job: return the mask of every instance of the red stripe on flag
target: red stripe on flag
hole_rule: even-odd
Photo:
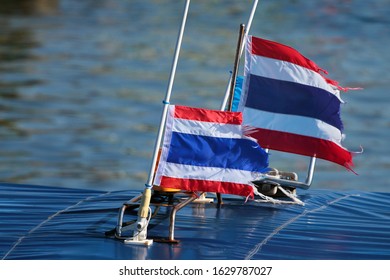
[[[352,153],[342,147],[331,141],[307,136],[259,128],[255,128],[255,131],[248,135],[257,139],[262,148],[267,148],[275,150],[308,156],[313,156],[336,163],[354,172],[352,169],[353,165],[352,158]]]
[[[250,185],[244,184],[216,181],[201,180],[193,179],[189,179],[175,178],[163,176],[162,175],[160,185],[167,188],[173,188],[195,192],[211,192],[228,194],[232,194],[247,197],[254,198],[253,189]]]
[[[240,125],[242,124],[242,112],[232,112],[212,110],[206,109],[189,107],[185,106],[180,106],[176,105],[175,108],[174,117],[177,118],[189,120],[208,122],[211,122],[227,124]]]
[[[314,62],[309,59],[305,57],[292,47],[275,42],[268,40],[256,37],[252,37],[251,54],[257,55],[293,63],[312,70],[316,72],[322,71],[326,73],[326,71],[317,66]]]
[[[251,38],[252,42],[251,47],[251,52],[252,54],[285,61],[301,66],[314,71],[320,74],[328,84],[335,86],[341,90],[346,91],[352,88],[343,87],[339,85],[338,81],[327,78],[322,74],[328,74],[327,71],[319,67],[316,63],[309,59],[304,56],[292,47],[285,45],[272,41],[252,36]],[[360,89],[359,87],[354,89]]]

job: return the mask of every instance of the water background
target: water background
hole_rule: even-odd
[[[0,181],[6,182],[104,190],[142,189],[147,178],[167,84],[184,2],[175,0],[18,0],[0,0]],[[344,146],[357,152],[363,145],[364,153],[354,158],[356,175],[335,164],[318,160],[312,189],[357,190],[389,192],[390,183],[390,107],[390,53],[388,49],[390,42],[390,1],[338,0],[308,1],[304,0],[284,1],[261,0],[250,33],[294,47],[329,72],[329,77],[339,81],[342,86],[361,87],[365,90],[343,93],[343,99],[347,102],[342,111],[346,136]],[[171,103],[219,110],[233,63],[239,24],[246,23],[253,1],[213,0],[192,0],[172,95]],[[308,162],[307,158],[272,152],[271,165],[282,170],[295,171],[304,178]]]

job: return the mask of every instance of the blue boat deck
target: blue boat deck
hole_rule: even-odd
[[[296,259],[300,260],[317,259],[348,260],[363,259],[390,259],[390,193],[363,192],[359,191],[337,192],[325,190],[299,191],[299,197],[305,202],[306,206],[290,205],[276,205],[244,201],[235,197],[225,197],[223,206],[219,208],[214,204],[192,204],[177,212],[175,238],[179,240],[179,244],[154,243],[149,247],[126,245],[118,239],[105,237],[105,232],[115,227],[119,209],[126,200],[140,193],[135,191],[124,191],[108,192],[51,187],[9,184],[0,184],[0,255],[2,259],[80,260],[85,259],[95,260],[124,259],[179,259],[183,260],[194,259],[200,260],[215,259]],[[169,218],[168,209],[162,208],[157,216],[151,220],[148,230],[148,237],[166,237],[168,233]]]

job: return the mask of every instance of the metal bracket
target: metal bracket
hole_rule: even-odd
[[[147,239],[147,226],[149,222],[147,219],[143,219],[131,222],[124,223],[124,217],[126,210],[139,208],[142,195],[139,195],[125,203],[124,203],[119,212],[117,223],[115,230],[115,238],[123,240],[127,244],[144,245],[148,246],[152,244],[153,240]],[[155,202],[152,198],[150,205],[156,208],[153,214],[150,213],[150,218],[153,218],[161,207],[171,207],[170,215],[169,234],[167,238],[159,238],[154,240],[156,242],[177,243],[180,241],[175,240],[174,231],[175,229],[176,213],[186,206],[191,203],[209,203],[213,202],[213,199],[205,197],[205,193],[203,193],[199,196],[194,193],[187,193],[179,192],[175,194],[158,192],[158,196],[165,195],[167,196],[167,201]],[[125,236],[124,233],[132,230],[134,236]],[[180,199],[173,199],[174,194]]]
[[[291,180],[291,178],[286,179],[282,178],[281,177],[279,173],[275,175],[269,174],[265,174],[259,179],[252,182],[258,185],[270,184],[279,185],[285,187],[304,189],[309,189],[312,182],[315,167],[316,157],[311,157],[307,174],[307,178],[306,178],[305,182],[300,182],[296,180]],[[294,173],[290,172],[292,173],[290,174],[296,174]]]

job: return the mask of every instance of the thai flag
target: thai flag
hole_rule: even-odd
[[[242,124],[242,112],[235,112],[217,111],[190,107],[169,105],[162,151],[154,182],[154,185],[191,191],[213,192],[253,197],[253,189],[250,182],[257,179],[268,166],[268,154],[252,139],[244,136]]]
[[[261,147],[309,156],[315,156],[341,165],[351,170],[352,162],[352,154],[340,144],[343,138],[343,126],[340,115],[340,106],[342,102],[339,89],[346,90],[340,87],[337,82],[325,77],[326,72],[310,60],[291,47],[264,39],[248,36],[246,46],[245,77],[243,93],[240,102],[239,110],[243,112],[244,124],[255,128],[250,136],[256,138]]]

